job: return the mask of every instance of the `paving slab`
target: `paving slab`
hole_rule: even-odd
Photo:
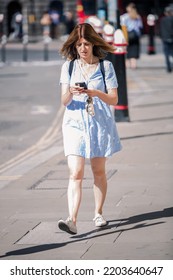
[[[101,244],[103,243],[97,244],[93,244],[89,251],[88,251],[83,255],[82,259],[101,260],[103,259],[108,260],[161,260],[159,259],[169,260],[173,258],[172,248],[169,243],[165,242],[160,242],[158,245],[158,242],[147,243],[143,242],[139,243],[133,242],[127,242],[124,244],[116,243],[112,245],[113,244]]]

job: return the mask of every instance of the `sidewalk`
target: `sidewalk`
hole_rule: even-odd
[[[61,218],[67,218],[67,207],[66,190],[68,179],[66,161],[62,152],[44,163],[39,165],[19,179],[10,183],[0,190],[0,251],[1,259],[34,259],[120,259],[164,259],[173,259],[173,193],[172,189],[173,183],[173,151],[172,147],[173,139],[173,113],[172,74],[167,74],[164,68],[164,59],[162,55],[150,56],[143,54],[140,60],[138,70],[127,70],[129,102],[130,122],[117,124],[123,147],[122,151],[107,161],[108,192],[104,210],[104,216],[109,222],[108,226],[102,229],[95,229],[93,222],[94,204],[92,185],[92,177],[89,162],[86,162],[85,177],[83,188],[83,198],[79,214],[78,233],[75,237],[59,231],[57,221]],[[55,148],[59,149],[62,144],[60,140]]]
[[[34,43],[33,42],[29,42],[26,49],[25,55],[27,58],[27,62],[23,61],[24,57],[24,50],[22,42],[8,42],[6,46],[6,54],[5,56],[6,64],[15,65],[25,65],[25,63],[35,64],[34,63],[40,64],[45,63],[45,55],[48,59],[50,64],[55,63],[53,64],[57,64],[60,59],[61,61],[62,57],[60,53],[60,50],[67,37],[66,35],[60,37],[60,38],[56,40],[52,40],[48,45],[46,49],[49,51],[45,53],[45,47],[44,43],[43,38],[40,38],[40,40]],[[148,37],[149,36],[145,35],[141,38],[141,52],[145,54],[147,53],[148,45]],[[162,45],[161,41],[159,37],[155,37],[155,46],[156,52],[157,54],[162,53]],[[1,63],[2,58],[2,54],[0,57],[0,67],[4,66],[2,61]],[[1,50],[1,45],[0,47],[0,52]],[[48,63],[47,60],[46,63]]]
[[[57,39],[51,40],[49,44],[49,49],[52,50],[56,50],[61,48],[63,44],[67,39],[68,35],[62,35]],[[40,36],[39,39],[34,42],[30,41],[29,40],[28,47],[29,49],[34,50],[42,50],[43,48],[44,42],[44,38]],[[8,49],[21,49],[23,45],[22,42],[23,41],[16,41],[18,42],[12,41],[8,41],[6,47]],[[143,35],[141,39],[141,43],[142,51],[147,52],[148,40],[148,35]],[[161,43],[161,41],[160,37],[156,36],[155,35],[154,39],[156,51],[157,53],[161,51],[160,50],[162,51],[160,47]]]

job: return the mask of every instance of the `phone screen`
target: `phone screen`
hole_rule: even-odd
[[[84,82],[76,82],[75,85],[77,86],[84,87],[82,88],[87,89],[86,83]]]

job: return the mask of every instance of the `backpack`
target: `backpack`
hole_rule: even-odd
[[[102,59],[99,60],[100,65],[100,69],[103,77],[104,84],[106,92],[107,94],[107,89],[105,79],[105,73],[104,64]],[[71,60],[69,66],[69,72],[70,78],[73,70],[73,67],[75,59],[73,60]]]

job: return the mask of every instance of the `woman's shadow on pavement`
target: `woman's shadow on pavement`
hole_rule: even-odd
[[[151,226],[161,224],[166,222],[162,221],[148,224],[146,222],[151,220],[155,220],[169,217],[173,217],[173,207],[169,207],[171,208],[167,208],[160,211],[151,212],[133,216],[126,218],[123,219],[109,220],[107,225],[105,227],[86,232],[86,233],[79,235],[72,236],[70,241],[59,243],[46,244],[29,247],[17,250],[7,252],[5,255],[0,256],[0,258],[5,258],[11,256],[18,255],[18,256],[31,254],[55,249],[63,247],[69,244],[75,243],[76,242],[95,238],[103,236],[110,235],[117,233],[120,233],[136,229],[143,228]],[[129,228],[124,229],[120,227],[129,225],[133,225],[134,223],[135,225]],[[112,230],[112,229],[116,228],[116,230]]]

